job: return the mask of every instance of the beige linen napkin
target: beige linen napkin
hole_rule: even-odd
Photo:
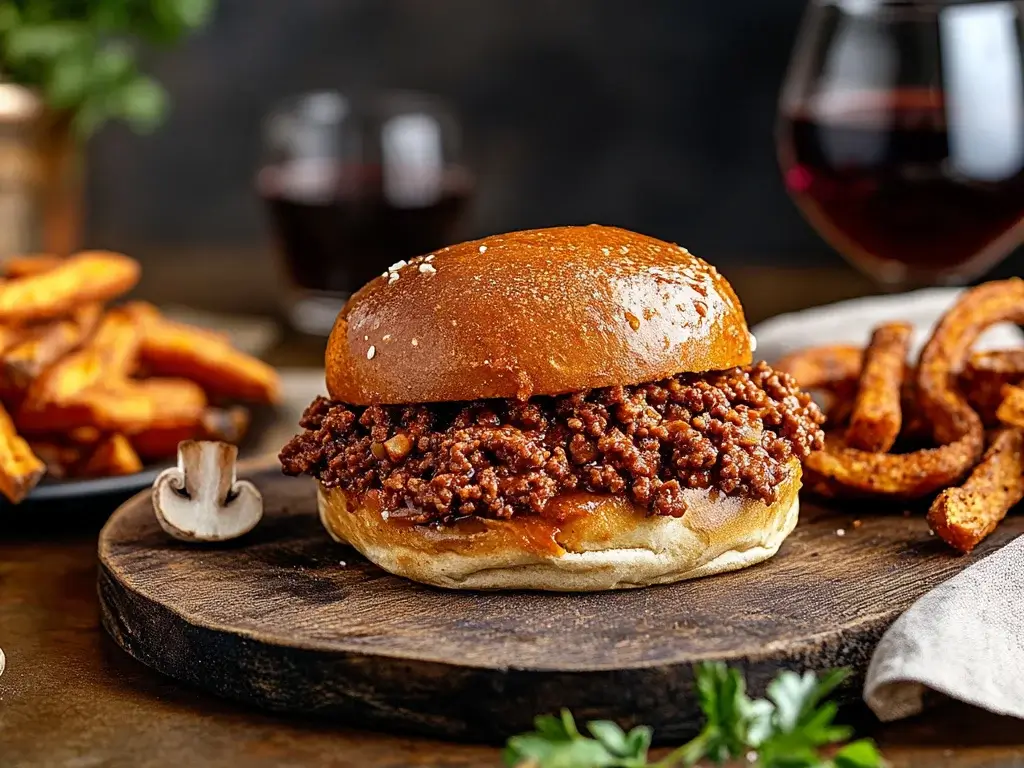
[[[907,610],[884,635],[873,655],[864,690],[864,700],[881,720],[894,720],[921,712],[925,692],[930,689],[997,713],[1024,717],[1024,537],[1016,540],[926,594]],[[919,350],[937,319],[956,300],[958,289],[932,289],[894,296],[874,297],[843,302],[774,318],[751,329],[758,341],[757,356],[772,362],[788,352],[807,346],[834,342],[865,343],[874,325],[887,320],[907,320],[915,324],[915,348]],[[975,347],[1004,348],[1024,345],[1024,336],[1016,326],[998,326],[988,330]]]

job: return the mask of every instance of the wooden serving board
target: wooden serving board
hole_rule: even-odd
[[[922,516],[878,515],[875,506],[863,502],[858,511],[830,512],[806,504],[800,525],[773,561],[738,572],[674,585],[621,592],[584,594],[448,592],[392,577],[326,536],[317,519],[313,481],[283,477],[273,462],[239,472],[256,482],[265,499],[265,518],[252,534],[227,546],[186,545],[169,539],[156,523],[148,492],[134,497],[113,515],[99,537],[99,591],[104,625],[118,644],[138,660],[168,675],[208,691],[271,710],[317,715],[349,724],[475,740],[496,740],[529,727],[533,715],[569,706],[580,719],[606,718],[652,725],[663,739],[691,736],[700,720],[692,693],[692,663],[717,658],[742,665],[757,692],[782,667],[822,669],[846,664],[863,674],[875,644],[888,625],[921,594],[1024,531],[1024,517],[1010,518],[972,557],[956,557],[929,533]]]

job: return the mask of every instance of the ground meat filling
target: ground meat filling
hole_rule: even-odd
[[[419,523],[448,522],[469,515],[496,518],[543,513],[547,502],[558,493],[573,491],[625,494],[657,515],[682,516],[686,510],[683,488],[715,488],[725,494],[775,502],[778,485],[788,478],[788,462],[823,448],[822,413],[789,376],[762,364],[703,374],[683,374],[657,382],[633,386],[618,386],[553,397],[420,405],[355,407],[319,398],[309,406],[300,424],[307,430],[286,445],[280,457],[286,474],[310,474],[325,484],[359,494],[378,490],[382,509]]]

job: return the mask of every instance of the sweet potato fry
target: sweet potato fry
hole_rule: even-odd
[[[76,405],[88,414],[87,421],[104,431],[115,431],[131,434],[148,429],[186,427],[200,424],[207,402],[202,388],[190,381],[182,379],[147,379],[143,380],[112,381],[82,392],[76,399]]]
[[[943,490],[933,502],[928,513],[928,521],[933,531],[954,548],[967,554],[993,531],[1009,510],[1024,497],[1024,432],[1016,428],[1007,428],[1000,432],[963,485]]]
[[[0,326],[0,352],[3,352],[19,343],[25,338],[26,330],[19,326],[8,326]]]
[[[83,304],[107,301],[131,289],[138,281],[140,269],[138,263],[126,256],[110,252],[92,251],[74,255],[48,271],[15,280],[0,282],[0,323],[21,323],[56,318],[66,315]]]
[[[95,329],[101,315],[101,307],[96,304],[87,304],[76,311],[69,318],[30,329],[24,334],[24,338],[0,352],[4,383],[15,388],[24,389],[45,370],[81,344]]]
[[[33,440],[29,444],[31,449],[45,465],[47,475],[52,478],[61,479],[73,476],[77,467],[81,461],[83,450],[81,446],[63,444],[59,442],[46,442]]]
[[[85,393],[99,385],[125,380],[135,366],[139,337],[137,323],[131,315],[120,309],[113,309],[104,316],[94,334],[76,351],[65,356],[31,383],[16,418],[19,428],[34,432],[64,431],[87,426],[97,426],[91,418],[91,410],[88,403],[82,400]]]
[[[209,331],[166,320],[152,306],[134,303],[128,307],[142,323],[142,338],[139,352],[141,361],[152,375],[182,377],[196,382],[212,395],[266,403],[277,402],[280,398],[280,380],[275,370],[263,362],[232,347],[226,337]]]
[[[246,408],[236,407],[228,409],[206,408],[198,424],[167,427],[152,427],[130,435],[131,443],[140,456],[148,460],[163,459],[176,455],[178,443],[185,440],[214,440],[237,444],[243,439],[249,425],[250,415]]]
[[[83,457],[83,462],[76,472],[76,476],[87,477],[98,477],[133,474],[142,471],[142,462],[129,441],[123,434],[114,433],[97,444],[92,451]]]
[[[42,477],[46,469],[45,465],[32,451],[28,444],[15,430],[14,424],[6,411],[0,408],[0,491],[13,503],[20,503]]]
[[[912,327],[909,323],[887,323],[874,330],[870,344],[865,351],[858,389],[846,435],[846,443],[852,448],[875,452],[886,452],[891,448],[899,434],[902,422],[901,403],[901,391]]]
[[[119,309],[113,309],[104,316],[93,336],[77,351],[64,357],[35,382],[29,397],[59,403],[64,402],[76,393],[102,382],[126,379],[134,367],[140,338],[136,323],[129,314]]]
[[[996,415],[999,422],[1008,426],[1024,428],[1024,388],[1012,385],[1005,385],[1002,390],[1003,399],[997,410]]]
[[[92,445],[66,444],[56,440],[44,442],[33,441],[30,445],[45,464],[49,475],[56,478],[74,478],[97,477],[133,474],[142,470],[142,462],[125,436],[115,433],[104,437]]]
[[[102,439],[103,435],[98,428],[91,426],[83,426],[68,431],[67,436],[71,443],[78,445],[88,446],[96,444]]]
[[[58,266],[65,260],[61,257],[50,254],[31,254],[9,257],[3,264],[3,271],[6,278],[15,279],[37,275],[51,270]]]
[[[200,428],[198,424],[173,427],[144,429],[129,436],[133,448],[144,461],[152,461],[171,458],[175,455],[178,444],[183,441],[201,439],[199,434]]]

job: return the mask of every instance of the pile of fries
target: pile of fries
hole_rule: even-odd
[[[241,400],[258,403],[277,402],[281,383],[271,367],[233,348],[224,336],[167,320],[153,306],[136,301],[107,309],[105,304],[130,290],[139,279],[139,263],[121,254],[91,250],[63,259],[47,256],[22,256],[6,261],[0,289],[0,490],[11,502],[20,503],[45,474],[61,479],[131,474],[142,470],[143,462],[174,457],[179,440],[214,439],[237,443],[248,428],[249,412],[241,406],[222,407],[223,403]]]
[[[937,325],[915,364],[907,359],[912,327],[904,323],[887,323],[876,328],[866,349],[847,345],[817,347],[796,352],[777,362],[776,368],[792,375],[802,387],[823,394],[828,419],[826,449],[809,456],[804,471],[809,491],[828,497],[867,497],[901,499],[932,499],[927,518],[933,531],[959,552],[971,552],[1024,496],[1024,349],[971,352],[971,347],[982,331],[999,322],[1024,323],[1024,279],[989,282],[966,292]]]

